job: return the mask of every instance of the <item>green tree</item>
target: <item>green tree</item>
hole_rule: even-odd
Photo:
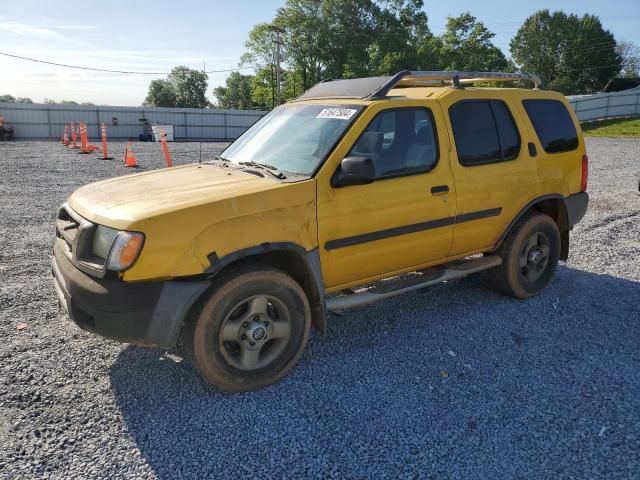
[[[167,107],[176,107],[177,100],[176,93],[172,84],[166,80],[162,79],[158,79],[150,82],[148,93],[143,103],[144,106]]]
[[[389,75],[405,69],[412,70],[438,70],[441,66],[439,50],[441,45],[439,39],[432,34],[428,27],[428,18],[423,9],[423,0],[392,0],[375,6],[375,31],[370,41],[371,45],[368,49],[370,69],[368,73],[375,75]]]
[[[581,17],[559,11],[540,10],[527,18],[510,43],[512,57],[522,70],[539,74],[547,88],[557,90],[567,94],[594,93],[601,90],[609,80],[618,74],[622,67],[622,58],[616,51],[616,42],[613,34],[603,28],[597,16],[587,14]]]
[[[460,16],[448,18],[446,30],[442,36],[441,58],[443,68],[450,70],[489,71],[503,71],[509,68],[509,64],[501,50],[491,42],[495,34],[488,30],[482,22],[468,12],[464,12]]]
[[[619,41],[616,46],[616,52],[620,55],[622,68],[621,75],[627,78],[634,78],[640,76],[640,48],[634,43],[627,41]]]
[[[207,74],[201,71],[190,69],[184,66],[179,66],[174,68],[168,76],[166,80],[160,79],[152,81],[149,86],[149,90],[146,98],[143,104],[151,106],[166,107],[201,108],[209,107],[211,105],[206,98],[206,91],[208,84],[208,78]]]
[[[243,75],[238,72],[233,72],[226,78],[226,85],[214,88],[214,96],[218,99],[217,107],[224,109],[253,109],[256,107],[252,98],[252,81],[253,77],[249,75]]]
[[[245,45],[248,51],[242,56],[241,65],[250,65],[260,72],[254,79],[252,95],[263,103],[273,96],[275,67],[273,46],[275,34],[273,27],[281,29],[283,42],[281,59],[283,67],[282,90],[286,99],[292,99],[324,78],[348,78],[370,75],[394,73],[401,69],[434,68],[438,66],[438,49],[437,40],[428,29],[426,15],[423,10],[423,0],[287,0],[284,6],[279,9],[271,23],[258,24],[251,31]]]
[[[9,94],[4,94],[6,95],[0,95],[0,103],[21,103],[30,104],[34,103],[30,98],[26,97],[17,97],[17,98]]]
[[[193,70],[183,66],[173,68],[167,79],[173,86],[176,93],[176,106],[186,108],[205,108],[210,106],[209,102],[206,98],[206,92],[208,84],[208,75],[201,71]]]

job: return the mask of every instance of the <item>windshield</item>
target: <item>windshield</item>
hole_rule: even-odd
[[[237,164],[252,162],[263,164],[281,171],[307,175],[311,175],[329,152],[362,107],[350,105],[320,105],[316,104],[296,105],[289,104],[278,107],[261,119],[223,152],[223,158]]]

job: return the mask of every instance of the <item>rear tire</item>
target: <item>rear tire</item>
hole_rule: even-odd
[[[554,220],[549,216],[539,213],[533,213],[526,216],[516,223],[496,253],[502,258],[502,264],[488,271],[489,280],[492,286],[505,295],[523,299],[531,297],[541,292],[551,279],[555,271],[559,259],[561,242],[560,232]]]
[[[188,321],[183,336],[185,351],[193,360],[199,372],[206,381],[225,391],[236,392],[255,390],[277,382],[291,370],[302,354],[309,337],[311,320],[310,306],[304,291],[296,281],[282,271],[266,266],[245,267],[221,276],[215,283],[208,299],[204,300],[198,315]]]

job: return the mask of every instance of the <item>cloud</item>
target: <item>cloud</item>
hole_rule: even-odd
[[[95,26],[75,25],[42,25],[19,22],[9,20],[4,17],[0,17],[0,31],[2,31],[16,35],[37,38],[52,40],[67,40],[67,37],[58,31],[85,30],[91,30],[96,28]]]

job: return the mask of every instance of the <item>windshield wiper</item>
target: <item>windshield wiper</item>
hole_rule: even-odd
[[[264,164],[252,161],[243,161],[238,164],[243,165],[260,168],[273,176],[278,179],[286,179],[286,175],[282,172],[277,169],[277,167],[268,164]]]

